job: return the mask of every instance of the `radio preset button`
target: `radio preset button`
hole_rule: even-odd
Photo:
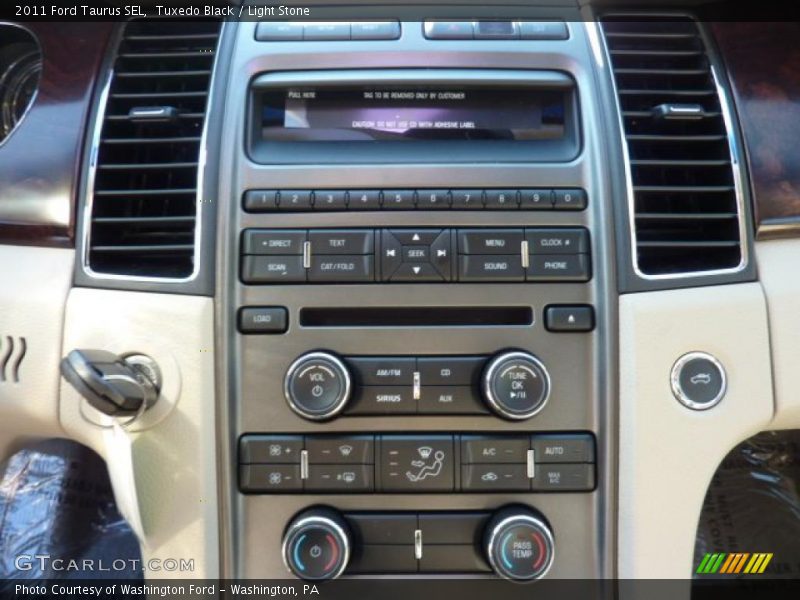
[[[465,229],[458,231],[458,250],[460,254],[485,255],[491,254],[510,255],[515,254],[519,257],[522,242],[524,238],[522,229]]]
[[[307,211],[312,209],[312,192],[308,190],[280,190],[278,208],[282,211]]]
[[[314,192],[314,209],[318,211],[335,211],[347,209],[347,192],[343,190],[322,190]]]
[[[460,263],[459,280],[464,281],[507,282],[524,280],[524,271],[521,261],[521,256],[517,254],[508,256],[496,255],[481,256],[477,255],[460,255]]]
[[[374,232],[370,230],[311,230],[308,235],[311,246],[312,255],[322,254],[339,255],[349,255],[374,254]]]
[[[381,207],[381,192],[377,190],[350,190],[348,194],[349,200],[349,210],[379,210]]]
[[[417,208],[425,210],[442,210],[450,208],[450,195],[448,190],[436,189],[432,190],[417,190]]]
[[[278,203],[278,192],[275,190],[250,190],[245,193],[244,198],[244,210],[248,212],[267,212],[276,210]]]
[[[483,208],[483,190],[453,189],[451,193],[452,208],[459,210],[479,210]]]
[[[485,208],[489,210],[497,210],[516,209],[519,207],[519,203],[517,190],[485,190]]]
[[[383,210],[413,210],[415,207],[415,194],[413,190],[383,190]]]
[[[553,207],[553,192],[549,189],[522,189],[520,192],[520,202],[522,210],[551,210]]]
[[[556,189],[554,192],[554,208],[558,210],[584,210],[587,205],[587,199],[585,191],[581,189]]]

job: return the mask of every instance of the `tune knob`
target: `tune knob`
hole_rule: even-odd
[[[337,578],[346,569],[350,555],[350,536],[347,525],[335,511],[328,509],[311,509],[300,514],[289,524],[283,539],[282,551],[284,563],[289,570],[301,579],[312,580],[327,580]]]
[[[306,419],[315,420],[324,420],[332,418],[343,410],[351,394],[351,379],[347,366],[333,354],[322,352],[312,352],[298,358],[289,368],[285,377],[284,390],[286,399],[293,411]]]
[[[504,418],[515,420],[529,419],[543,409],[550,394],[550,378],[547,370],[541,361],[529,353],[518,351],[512,351],[499,354],[492,358],[487,365],[483,377],[483,394],[486,402],[495,413]]]
[[[511,507],[500,511],[493,516],[486,527],[484,537],[485,550],[488,561],[495,573],[504,578],[516,581],[529,581],[541,578],[549,569],[553,561],[554,553],[554,541],[552,533],[544,519],[531,510],[523,507]]]

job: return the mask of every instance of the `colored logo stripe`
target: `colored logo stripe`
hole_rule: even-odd
[[[724,574],[759,574],[763,573],[773,557],[773,553],[706,553],[697,568],[696,573],[701,574],[713,574],[717,573]]]

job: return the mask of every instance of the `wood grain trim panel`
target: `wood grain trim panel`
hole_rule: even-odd
[[[26,118],[0,148],[0,205],[5,207],[0,216],[0,244],[72,247],[74,243],[77,191],[86,125],[97,75],[115,23],[30,22],[21,24],[38,38],[43,53],[43,70],[38,93]]]
[[[781,237],[800,237],[800,43],[800,22],[715,22],[712,29],[729,73],[748,155],[758,239]]]

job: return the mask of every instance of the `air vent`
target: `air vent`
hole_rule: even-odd
[[[688,18],[612,17],[603,18],[603,28],[614,74],[629,161],[634,244],[638,270],[642,276],[657,278],[687,276],[739,269],[743,263],[740,201],[726,116],[706,47],[696,22]]]
[[[209,89],[221,24],[217,21],[191,21],[175,22],[154,19],[131,21],[126,24],[118,50],[108,91],[96,156],[87,261],[92,272],[136,278],[187,279],[194,273],[198,225],[198,191],[199,165]]]

